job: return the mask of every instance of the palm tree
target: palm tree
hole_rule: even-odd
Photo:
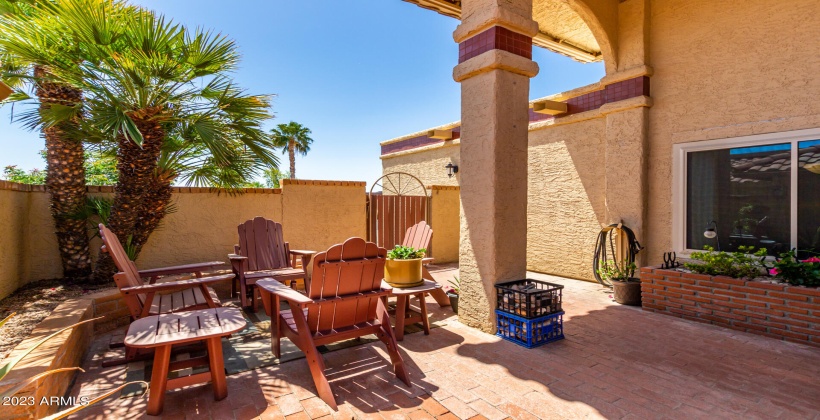
[[[269,118],[269,97],[244,94],[224,75],[235,68],[239,57],[234,43],[223,36],[199,29],[193,32],[160,16],[144,11],[123,16],[124,24],[117,26],[117,43],[105,45],[94,42],[100,31],[110,30],[111,25],[95,18],[104,14],[101,7],[75,7],[85,0],[61,0],[73,6],[60,8],[58,15],[72,30],[72,36],[86,48],[94,50],[98,60],[74,66],[57,64],[50,69],[54,74],[83,90],[81,130],[101,131],[100,137],[115,139],[119,177],[109,220],[109,228],[117,235],[141,247],[164,214],[162,209],[170,199],[170,186],[179,174],[159,167],[167,139],[174,134],[207,150],[214,165],[226,168],[231,166],[236,147],[266,166],[274,166],[278,164],[269,139],[261,129],[260,123]],[[102,255],[93,273],[96,281],[109,282],[115,269],[108,255]]]
[[[287,124],[280,124],[271,130],[271,133],[274,146],[282,149],[283,153],[287,152],[289,156],[290,166],[290,178],[295,179],[296,177],[295,158],[296,152],[304,156],[310,151],[310,144],[314,141],[310,136],[311,130],[298,123],[292,121]]]
[[[97,57],[89,56],[89,50],[79,47],[70,36],[65,36],[71,31],[59,19],[55,19],[51,7],[42,7],[31,2],[0,0],[0,47],[3,51],[1,78],[9,82],[16,92],[8,101],[25,101],[30,98],[25,92],[27,88],[34,91],[39,107],[33,112],[23,114],[22,120],[29,128],[41,130],[46,145],[46,187],[50,195],[50,207],[55,226],[64,274],[67,278],[83,278],[91,274],[91,261],[89,249],[89,239],[85,221],[74,217],[86,203],[86,192],[83,145],[81,139],[71,136],[83,115],[75,112],[83,99],[82,90],[55,76],[50,69],[52,64],[58,61],[69,67]],[[115,3],[107,1],[110,10],[107,17],[116,21],[117,14],[131,9],[118,6],[114,8]],[[41,114],[61,114],[59,121],[42,121]],[[109,42],[103,35],[94,42]]]

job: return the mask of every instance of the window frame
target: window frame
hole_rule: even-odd
[[[672,149],[673,158],[672,163],[673,182],[672,201],[672,246],[674,251],[687,258],[691,252],[701,251],[686,248],[687,175],[686,170],[688,166],[688,154],[694,152],[788,143],[791,144],[790,191],[790,248],[797,248],[797,233],[798,225],[797,214],[798,208],[797,204],[798,152],[799,142],[820,139],[820,127],[811,129],[798,130],[728,138],[673,144]]]

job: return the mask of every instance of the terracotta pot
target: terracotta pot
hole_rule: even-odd
[[[452,309],[455,314],[458,314],[458,307],[459,295],[454,293],[448,293],[447,295],[449,299],[451,306]]]
[[[627,305],[641,305],[641,288],[640,279],[636,278],[631,278],[627,281],[618,281],[614,280],[612,281],[614,298],[617,303]]]
[[[385,282],[394,287],[399,288],[405,288],[417,286],[423,284],[422,273],[422,258],[416,259],[401,260],[387,259],[384,268],[385,274]]]

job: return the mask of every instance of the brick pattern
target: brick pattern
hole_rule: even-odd
[[[445,142],[445,140],[431,138],[426,135],[422,135],[410,138],[387,144],[381,145],[381,155],[399,152],[435,144],[440,144]],[[452,140],[459,139],[460,137],[460,127],[454,127],[452,130]]]
[[[329,379],[340,410],[331,412],[318,401],[310,373],[303,359],[228,376],[228,398],[214,402],[210,385],[168,390],[162,419],[202,418],[247,420],[251,418],[272,419],[468,419],[550,419],[601,418],[624,419],[687,418],[813,419],[820,410],[820,389],[816,385],[820,369],[820,352],[811,347],[772,340],[768,338],[654,314],[615,304],[595,283],[530,273],[534,278],[565,284],[564,295],[572,297],[572,305],[566,305],[566,340],[530,350],[446,319],[454,316],[449,308],[440,308],[431,300],[427,305],[432,320],[447,323],[429,334],[411,334],[400,345],[414,386],[408,388],[394,377],[382,343],[377,342],[323,354]],[[126,380],[125,368],[99,368],[107,352],[108,337],[100,336],[92,344],[84,373],[80,374],[70,395],[96,395]],[[78,418],[138,418],[145,410],[146,398],[111,398],[80,412]],[[443,285],[454,277],[456,269],[431,268],[432,275]]]
[[[497,49],[505,51],[530,59],[532,58],[532,38],[499,26],[494,26],[464,41],[459,44],[459,64],[490,50]]]
[[[641,96],[650,96],[650,79],[646,75],[607,85],[604,89],[584,94],[567,100],[567,112],[558,116],[533,112],[532,108],[528,109],[530,123],[534,122],[550,120],[597,109],[606,104]],[[422,135],[381,146],[381,156],[385,155],[435,144],[443,143],[444,141],[430,138],[425,135]],[[460,127],[455,127],[453,131],[454,139],[460,137]]]
[[[666,314],[694,321],[718,325],[737,330],[820,347],[820,289],[760,281],[750,281],[720,276],[715,277],[649,267],[641,269],[642,305],[644,310]]]

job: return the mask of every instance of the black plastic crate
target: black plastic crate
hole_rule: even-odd
[[[564,286],[543,281],[528,279],[523,279],[496,284],[497,300],[497,309],[515,315],[530,319],[544,316],[562,311],[562,290]]]
[[[497,328],[497,336],[528,348],[533,348],[551,342],[564,339],[562,320],[563,312],[553,314],[533,319],[528,319],[507,313],[500,310],[496,310]]]

